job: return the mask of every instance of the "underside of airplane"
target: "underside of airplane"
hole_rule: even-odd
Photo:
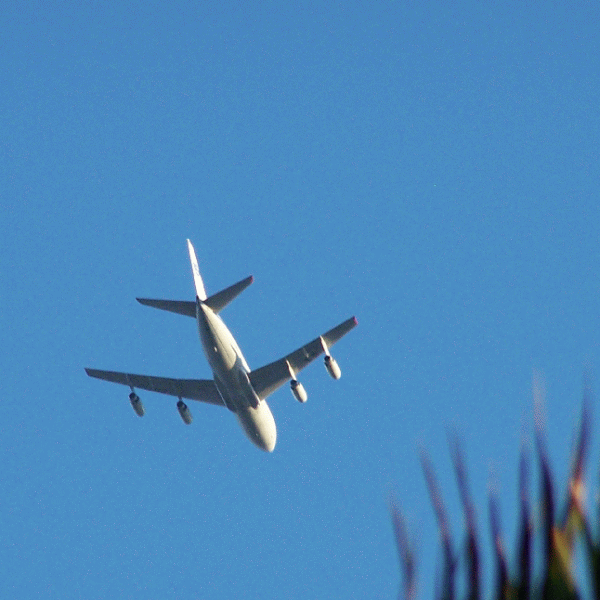
[[[297,374],[318,356],[324,353],[324,364],[331,377],[337,380],[341,377],[341,369],[329,351],[332,346],[358,324],[355,317],[346,320],[288,355],[255,370],[250,369],[235,339],[218,314],[254,281],[252,275],[210,296],[206,295],[195,252],[191,242],[187,240],[196,293],[195,301],[166,300],[138,298],[140,304],[195,318],[204,352],[213,372],[213,379],[178,379],[85,368],[89,376],[128,386],[131,390],[129,397],[132,407],[138,416],[144,416],[145,410],[135,388],[178,397],[177,408],[184,423],[190,425],[193,417],[183,398],[225,407],[235,414],[248,438],[259,448],[272,453],[276,443],[276,425],[265,399],[288,381],[294,397],[301,403],[307,402],[307,392],[298,380]]]

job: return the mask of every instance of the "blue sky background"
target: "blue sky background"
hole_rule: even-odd
[[[518,452],[523,432],[531,432],[533,370],[545,374],[549,447],[556,473],[564,481],[579,409],[584,369],[597,374],[600,363],[599,122],[600,56],[598,3],[466,3],[450,8],[438,3],[239,3],[165,3],[14,3],[3,6],[0,72],[0,328],[3,341],[0,456],[2,466],[0,596],[15,598],[395,598],[400,577],[386,498],[396,493],[418,545],[422,596],[431,597],[438,554],[435,524],[418,460],[418,445],[428,448],[444,489],[455,534],[463,524],[446,444],[448,427],[456,427],[463,441],[483,539],[489,549],[486,497],[491,474],[498,481],[505,528],[512,546]],[[275,453],[268,456],[251,446],[228,411],[193,403],[194,424],[183,426],[172,398],[145,393],[146,418],[135,417],[122,387],[86,378],[84,366],[178,377],[210,376],[192,320],[138,306],[135,296],[192,299],[193,287],[184,238],[193,239],[209,293],[253,273],[256,283],[222,314],[253,368],[279,357],[355,313],[360,325],[334,349],[345,376],[334,383],[319,363],[302,373],[310,401],[301,407],[284,387],[269,401],[280,432]]]

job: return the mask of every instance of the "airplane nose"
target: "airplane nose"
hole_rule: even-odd
[[[256,410],[250,409],[253,415],[253,419],[255,427],[256,441],[257,445],[263,450],[270,453],[274,450],[276,444],[277,430],[273,416],[265,401],[261,402]]]
[[[271,453],[273,452],[276,444],[276,437],[275,432],[269,431],[261,431],[259,432],[255,432],[253,436],[249,436],[252,442],[260,449],[266,452]]]
[[[273,452],[276,444],[276,435],[273,435],[273,436],[263,441],[266,443],[264,444],[263,448],[265,451],[270,453]]]
[[[277,432],[275,423],[272,414],[264,401],[256,408],[248,407],[247,409],[238,411],[236,415],[246,434],[253,444],[262,450],[271,453],[274,449],[276,444]]]
[[[264,443],[264,450],[270,453],[273,452],[276,445],[277,435],[277,431],[275,423],[271,413],[269,412],[269,417],[270,417],[267,421],[268,425],[262,428],[262,436]]]
[[[261,427],[259,431],[256,432],[255,443],[259,448],[266,452],[271,453],[273,452],[276,445],[276,441],[277,433],[276,428],[273,421],[272,426],[266,427],[265,426]]]

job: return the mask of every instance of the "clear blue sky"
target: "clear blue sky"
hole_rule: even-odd
[[[15,598],[395,598],[400,577],[386,500],[394,490],[418,541],[421,591],[430,598],[438,556],[435,524],[417,457],[418,445],[428,448],[446,494],[455,534],[462,524],[447,448],[446,429],[455,425],[463,440],[483,538],[489,548],[486,495],[491,471],[499,482],[505,529],[513,534],[518,449],[523,431],[531,431],[531,374],[538,369],[546,379],[549,447],[561,481],[567,469],[585,369],[599,373],[600,169],[598,161],[600,64],[598,3],[467,3],[451,8],[428,2],[335,3],[189,3],[167,3],[5,3],[2,12],[0,79],[0,278],[2,527],[0,596]],[[272,361],[355,313],[360,326],[335,348],[344,376],[335,383],[317,363],[302,374],[310,401],[301,407],[284,387],[269,401],[280,432],[273,456],[254,449],[226,410],[193,403],[194,425],[183,426],[172,398],[142,393],[148,416],[136,418],[123,387],[86,378],[84,366],[180,377],[210,376],[192,321],[137,305],[135,296],[192,299],[193,287],[184,238],[194,241],[209,293],[253,273],[256,283],[222,314],[253,368]]]

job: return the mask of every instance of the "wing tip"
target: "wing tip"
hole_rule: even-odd
[[[358,321],[356,317],[357,316],[354,316],[350,319],[352,319],[355,326],[358,325]]]

